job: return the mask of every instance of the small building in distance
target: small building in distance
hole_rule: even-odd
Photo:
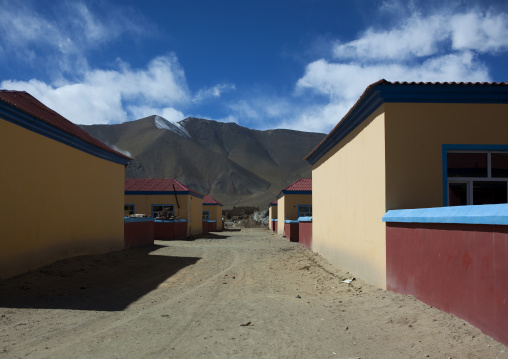
[[[134,178],[125,179],[124,215],[135,214],[144,214],[156,218],[164,214],[168,215],[167,222],[156,221],[155,225],[156,239],[180,239],[202,233],[203,195],[187,187],[174,179],[168,178],[139,179]],[[158,228],[165,227],[157,223],[169,223],[172,222],[185,223],[183,234],[176,235],[178,238],[169,237],[165,238],[163,234],[157,236]]]
[[[0,155],[2,166],[0,175],[0,278],[6,278],[69,257],[87,254],[96,254],[124,248],[124,224],[122,212],[124,189],[125,167],[132,159],[102,143],[68,120],[42,103],[26,92],[0,90]]]
[[[269,222],[268,224],[271,231],[277,232],[278,214],[278,202],[279,201],[275,200],[269,204]]]
[[[292,241],[298,241],[298,217],[308,217],[312,216],[312,178],[301,178],[282,190],[277,196],[278,225],[277,226],[277,233],[284,236]]]
[[[206,226],[206,232],[219,231],[223,231],[223,221],[222,212],[223,204],[217,201],[209,195],[206,195],[203,199],[203,230]]]

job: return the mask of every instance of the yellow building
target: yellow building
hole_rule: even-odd
[[[268,225],[271,230],[275,232],[277,232],[278,211],[278,204],[276,199],[269,204],[269,220]]]
[[[507,202],[508,162],[508,84],[452,83],[393,83],[382,80],[369,86],[354,106],[326,137],[306,158],[312,165],[312,175],[314,183],[313,200],[313,239],[312,248],[334,264],[381,288],[386,288],[386,226],[382,219],[387,210],[446,206],[450,204],[475,204]]]
[[[202,233],[203,195],[196,192],[173,179],[164,178],[158,179],[125,179],[125,190],[124,215],[133,214],[144,214],[156,218],[167,208],[176,218],[187,222],[186,237]]]
[[[298,232],[292,231],[296,236],[291,236],[289,232],[292,224],[296,224],[296,229],[298,225],[298,218],[303,217],[312,216],[312,179],[308,178],[301,178],[282,190],[277,196],[277,206],[278,218],[277,233],[293,240],[298,241]]]
[[[122,211],[125,166],[131,159],[105,145],[25,92],[0,90],[0,154],[2,166],[0,173],[0,278],[6,278],[64,258],[79,255],[100,253],[124,248],[124,225]]]
[[[223,204],[217,201],[207,194],[203,199],[203,227],[205,227],[205,223],[207,223],[207,231],[223,231],[223,225],[222,214]]]

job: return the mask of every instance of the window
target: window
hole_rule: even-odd
[[[209,211],[203,211],[202,215],[202,219],[203,221],[207,220],[205,221],[209,220]]]
[[[470,151],[448,150],[446,156],[447,166],[446,170],[448,197],[448,206],[489,204],[508,203],[508,151]]]
[[[126,217],[135,213],[135,205],[131,204],[125,204],[124,207],[124,216]]]
[[[173,215],[174,210],[174,206],[171,204],[153,204],[152,207],[152,217],[156,218],[161,216],[165,209],[167,214],[166,217],[170,217],[168,216]]]
[[[312,215],[312,206],[310,205],[299,205],[298,208],[298,217],[311,217]]]

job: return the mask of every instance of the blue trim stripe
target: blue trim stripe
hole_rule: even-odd
[[[150,217],[124,217],[124,223],[128,223],[145,222],[153,222],[154,220],[154,218]]]
[[[380,83],[370,85],[349,112],[327,136],[305,159],[312,165],[316,163],[384,103],[470,103],[493,104],[508,104],[508,86],[504,85],[486,84],[405,84],[387,83]]]
[[[419,223],[446,223],[471,224],[508,225],[508,204],[495,204],[493,205],[483,205],[461,206],[430,208],[395,210],[389,210],[382,218],[383,222]]]
[[[299,221],[297,220],[284,220],[284,223],[299,223]]]
[[[312,193],[312,191],[296,191],[286,190],[282,190],[277,197],[279,200],[282,196],[287,195],[307,195],[305,194],[311,195]]]
[[[312,216],[308,216],[310,217],[299,217],[298,220],[300,222],[312,222]]]
[[[271,221],[277,222],[279,220],[277,219],[272,219]]]
[[[126,166],[131,160],[130,159],[105,150],[94,145],[64,131],[48,124],[0,100],[0,118],[36,133],[57,141],[61,143],[97,157],[103,159]]]
[[[169,220],[156,220],[153,222],[158,223],[176,223],[187,222],[187,220],[185,219],[173,219]]]

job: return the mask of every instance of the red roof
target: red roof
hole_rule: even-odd
[[[286,194],[302,194],[302,192],[309,192],[309,194],[312,190],[312,179],[310,178],[301,178],[282,190],[277,197],[278,198],[279,198]]]
[[[216,205],[223,206],[223,204],[217,201],[209,195],[206,195],[203,199],[203,205]]]
[[[284,189],[283,191],[289,192],[300,191],[312,191],[312,179],[310,178],[301,178],[289,186]]]
[[[155,179],[151,178],[146,179],[127,178],[125,181],[125,192],[172,192],[176,190],[178,192],[191,192],[197,195],[202,198],[205,196],[187,187],[174,179],[168,178],[159,178]]]
[[[0,90],[0,100],[28,114],[53,127],[103,150],[107,151],[127,159],[132,160],[132,158],[128,157],[117,151],[90,135],[85,131],[56,112],[46,106],[28,93],[23,91],[18,91]]]

